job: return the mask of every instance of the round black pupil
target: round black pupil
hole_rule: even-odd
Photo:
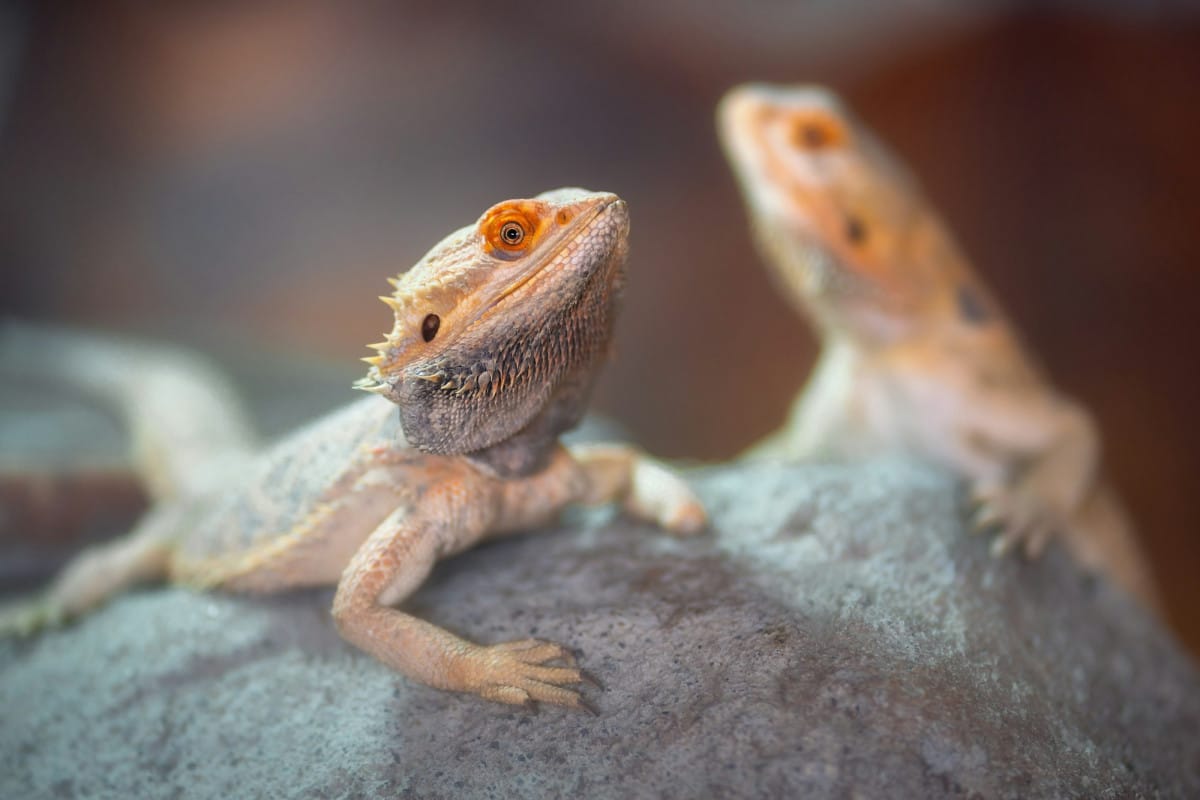
[[[503,234],[506,240],[511,243],[519,242],[523,235],[520,227],[514,224],[510,224],[504,227]]]
[[[424,341],[429,342],[434,338],[438,331],[440,324],[440,318],[434,314],[429,314],[424,319],[422,323],[422,334]]]

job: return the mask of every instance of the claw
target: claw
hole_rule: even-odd
[[[1002,515],[994,505],[984,504],[979,507],[974,513],[971,522],[972,530],[976,533],[980,533],[1001,523],[1002,521]]]
[[[1005,532],[995,538],[992,543],[990,549],[990,555],[994,558],[1002,558],[1008,553],[1012,546],[1012,541]]]
[[[976,505],[968,515],[970,527],[975,534],[996,529],[996,537],[989,548],[993,557],[1002,557],[1015,550],[1019,550],[1025,558],[1034,559],[1041,555],[1059,524],[1053,510],[1035,488],[1023,483],[1006,484],[989,482],[988,484],[977,483],[970,488],[971,499]]]
[[[601,691],[605,690],[604,686],[594,675],[587,671],[581,669],[577,671],[582,681],[592,686]]]

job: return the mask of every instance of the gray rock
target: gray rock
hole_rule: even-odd
[[[710,534],[678,542],[624,518],[579,513],[559,530],[493,543],[443,564],[407,608],[484,643],[534,635],[570,644],[607,689],[588,691],[599,717],[547,707],[537,714],[414,685],[339,640],[328,615],[328,590],[258,600],[153,588],[126,596],[72,628],[0,647],[0,796],[7,797],[943,797],[1200,797],[1200,675],[1162,626],[1104,583],[1084,577],[1057,548],[1036,564],[988,558],[986,542],[964,534],[956,485],[940,472],[891,460],[861,467],[737,465],[692,472],[715,517]]]

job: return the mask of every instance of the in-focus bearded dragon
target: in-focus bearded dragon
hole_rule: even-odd
[[[204,589],[252,593],[337,584],[332,613],[342,637],[416,681],[509,704],[549,703],[587,709],[575,686],[585,678],[563,645],[532,639],[480,646],[392,607],[420,587],[437,561],[491,537],[546,525],[568,504],[619,501],[631,513],[677,534],[695,533],[706,524],[703,510],[684,482],[633,448],[619,445],[561,446],[557,436],[579,422],[609,343],[627,255],[628,215],[625,203],[613,194],[563,189],[495,205],[474,224],[450,234],[393,284],[395,292],[381,298],[394,312],[394,324],[357,387],[375,393],[294,433],[229,479],[223,488],[153,509],[131,535],[78,556],[37,602],[8,610],[0,629],[27,629],[79,615],[136,581],[162,579]]]
[[[719,136],[743,190],[757,243],[785,295],[810,319],[823,343],[820,359],[783,429],[752,450],[752,454],[791,457],[859,458],[887,451],[906,451],[955,469],[970,482],[977,529],[999,529],[992,548],[998,555],[1020,545],[1028,556],[1037,557],[1054,534],[1061,534],[1070,551],[1088,568],[1103,571],[1150,606],[1158,605],[1152,577],[1118,501],[1099,476],[1100,443],[1089,413],[1051,386],[904,166],[826,89],[748,85],[732,89],[718,105]]]

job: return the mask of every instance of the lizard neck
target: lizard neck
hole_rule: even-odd
[[[445,367],[470,373],[479,364],[486,364],[490,375],[489,391],[468,395],[445,391],[425,381],[412,381],[413,393],[400,408],[407,439],[423,451],[464,456],[498,475],[509,477],[528,475],[544,467],[560,435],[580,422],[600,367],[607,354],[618,301],[624,252],[622,247],[609,257],[610,265],[593,271],[570,291],[550,292],[527,305],[520,315],[504,315],[477,339],[478,348],[457,351],[458,362]]]
[[[502,478],[524,477],[543,470],[558,445],[558,437],[578,424],[584,415],[593,380],[590,373],[582,373],[561,385],[546,407],[524,428],[508,438],[482,450],[467,454],[467,458],[482,468]]]

